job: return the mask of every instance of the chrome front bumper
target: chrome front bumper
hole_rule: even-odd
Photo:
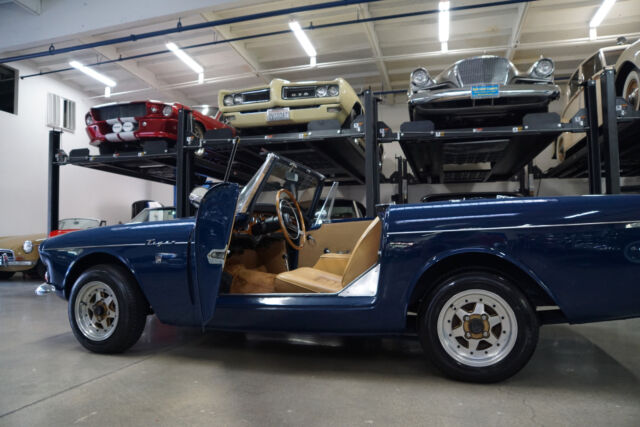
[[[30,261],[17,261],[13,260],[11,261],[5,260],[4,261],[2,257],[0,257],[0,267],[5,267],[26,266],[34,266],[36,262]]]
[[[37,287],[35,291],[36,295],[40,296],[52,293],[54,293],[56,290],[55,286],[51,284],[45,283],[43,283]]]
[[[426,90],[412,94],[409,98],[409,103],[415,105],[431,103],[466,100],[477,100],[501,98],[536,98],[553,100],[559,97],[560,91],[558,86],[554,85],[526,84],[518,84],[516,85],[510,85],[500,86],[498,90],[498,96],[493,98],[489,97],[475,98],[470,97],[472,92],[471,87],[441,89],[432,91]]]

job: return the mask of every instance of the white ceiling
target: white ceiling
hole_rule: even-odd
[[[196,75],[173,55],[169,53],[99,66],[94,69],[118,81],[111,100],[156,99],[185,102],[194,105],[217,105],[217,92],[224,88],[240,88],[264,83],[274,77],[296,80],[314,80],[344,77],[358,90],[369,87],[379,90],[406,90],[409,73],[418,66],[426,66],[433,75],[460,58],[485,53],[511,55],[516,66],[526,70],[541,54],[556,60],[556,78],[566,78],[584,58],[600,47],[615,44],[616,36],[625,35],[632,41],[640,36],[640,0],[618,0],[598,30],[598,41],[588,40],[588,23],[600,4],[600,0],[541,0],[532,2],[480,8],[451,12],[450,51],[444,54],[439,51],[437,14],[423,15],[312,30],[307,32],[318,53],[318,66],[310,69],[307,57],[291,33],[192,49],[186,51],[205,68],[205,84],[197,84]],[[206,29],[29,60],[29,64],[42,71],[66,68],[71,58],[86,63],[164,50],[167,40],[183,46],[288,29],[288,15]],[[437,9],[439,1],[384,0],[376,2],[296,14],[302,26],[328,24],[347,20]],[[232,2],[234,7],[185,13],[180,18],[184,25],[303,5],[310,2],[289,0],[265,2]],[[156,20],[116,31],[112,29],[56,41],[56,48],[150,31],[175,27],[176,18]],[[103,85],[75,70],[55,74],[62,80],[79,88],[98,103],[105,102]],[[23,52],[46,50],[50,42],[42,40]],[[481,5],[483,1],[453,0],[450,6]],[[387,97],[387,102],[406,102],[406,96]],[[12,5],[0,4],[0,13]],[[2,57],[20,52],[0,52]],[[69,8],[77,3],[69,0]]]

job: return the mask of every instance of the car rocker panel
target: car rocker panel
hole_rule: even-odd
[[[339,78],[331,81],[307,82],[290,82],[280,79],[275,79],[271,81],[268,87],[261,86],[237,91],[223,90],[219,92],[219,105],[223,120],[236,128],[249,128],[304,124],[317,120],[336,120],[342,124],[351,113],[354,107],[360,105],[357,94],[344,79]]]
[[[432,79],[425,67],[417,69],[410,75],[409,107],[411,120],[430,119],[435,116],[452,114],[473,117],[479,117],[520,110],[531,110],[535,112],[545,109],[551,101],[559,97],[559,87],[553,84],[554,65],[550,59],[544,58],[539,60],[525,73],[520,73],[508,59],[496,56],[484,56],[460,60]]]

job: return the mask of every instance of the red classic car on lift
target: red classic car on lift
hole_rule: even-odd
[[[177,140],[177,124],[178,112],[181,108],[192,111],[195,120],[193,132],[198,137],[203,137],[206,130],[229,127],[218,120],[219,113],[214,117],[208,116],[187,106],[177,103],[166,103],[150,100],[148,101],[124,102],[104,104],[93,107],[86,115],[85,119],[87,126],[86,130],[90,138],[90,144],[99,147],[100,154],[111,154],[117,151],[128,151],[142,148],[146,150],[146,143],[164,141],[167,145],[171,145]]]

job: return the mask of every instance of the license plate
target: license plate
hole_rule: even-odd
[[[471,87],[471,99],[486,98],[495,98],[499,97],[499,85],[495,84],[493,85],[479,85]]]
[[[282,121],[289,120],[290,118],[290,112],[289,108],[278,108],[276,109],[268,109],[267,112],[267,116],[266,120],[269,122]]]

